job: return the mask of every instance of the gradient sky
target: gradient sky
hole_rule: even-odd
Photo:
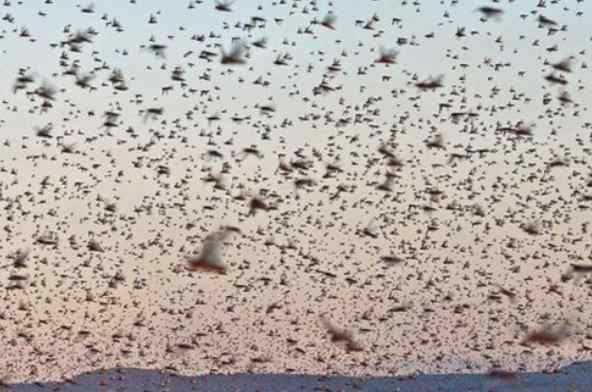
[[[7,264],[0,272],[7,306],[0,321],[2,342],[10,353],[0,363],[10,380],[54,378],[102,366],[171,367],[184,373],[255,371],[367,374],[485,370],[496,363],[512,369],[539,368],[589,357],[589,280],[561,281],[571,263],[590,263],[590,201],[582,200],[591,173],[588,69],[591,2],[557,1],[538,8],[536,1],[501,1],[492,4],[505,10],[500,20],[480,21],[482,1],[340,1],[274,3],[237,0],[228,14],[215,10],[213,1],[203,1],[190,10],[186,1],[95,1],[95,13],[82,13],[77,2],[56,0],[55,4],[27,1],[0,7],[0,16],[13,15],[14,23],[2,19],[0,47],[3,70],[0,161],[0,215],[4,224],[0,246]],[[174,272],[188,254],[199,252],[204,237],[226,223],[242,228],[224,247],[227,275]],[[267,49],[250,48],[246,65],[230,67],[198,58],[201,51],[228,49],[234,36],[249,42],[266,36]],[[529,330],[566,321],[574,329],[569,339],[549,348],[519,345]],[[354,333],[366,350],[345,355],[342,347],[332,344],[319,320],[322,314]],[[563,107],[557,98],[562,89],[543,80],[554,63],[575,56],[566,87],[574,103]],[[375,189],[387,172],[384,157],[376,150],[386,142],[404,162],[392,194]],[[25,290],[8,290],[14,271],[10,258],[17,249],[30,249]],[[233,199],[242,191],[265,192],[279,209],[248,216],[247,202]],[[68,38],[65,25],[73,32],[91,27],[99,33],[77,54],[58,44]],[[279,154],[294,162],[298,150],[315,164],[310,170],[285,176],[277,171]],[[75,86],[73,77],[61,75],[76,60],[84,73],[106,64],[108,69],[94,72],[93,91]],[[40,114],[41,99],[29,94],[44,81],[60,89],[51,109]],[[534,124],[532,137],[516,140],[496,130],[522,121]],[[230,165],[226,190],[215,190],[202,178],[220,171],[224,162]],[[312,96],[336,58],[343,68],[327,81],[336,91]],[[315,18],[319,21],[330,11],[337,15],[335,30],[312,24],[313,34],[298,34]],[[107,80],[113,68],[122,69],[129,91],[116,92]],[[398,49],[396,65],[375,64],[380,46]],[[442,73],[444,88],[421,92],[414,83]],[[24,90],[12,92],[20,67],[35,76],[35,82]],[[141,48],[152,37],[167,46],[164,60]],[[450,154],[488,148],[491,153],[449,163]],[[60,244],[54,248],[35,243],[36,238],[49,231],[59,234]],[[119,127],[105,131],[103,112],[120,111]],[[319,183],[308,190],[294,190],[295,178],[313,177]],[[249,33],[238,26],[256,15],[268,20]],[[555,34],[536,23],[539,13],[558,22]],[[516,293],[515,301],[490,299],[501,286]],[[163,117],[145,120],[140,111],[153,107],[164,107]],[[323,178],[326,164],[338,161],[343,171],[332,178]],[[440,132],[447,148],[427,149],[424,143]],[[53,139],[38,138],[34,129],[53,122]],[[184,68],[187,88],[170,79],[176,66]],[[540,222],[541,235],[528,236],[519,225]],[[403,263],[386,268],[380,256],[399,255]],[[93,237],[106,249],[103,253],[90,252],[85,245]],[[255,144],[264,157],[243,156],[241,149]],[[376,239],[359,233],[371,223],[380,229]],[[377,14],[374,31],[361,28],[355,20],[367,21]],[[108,213],[98,196],[116,202],[117,212]],[[292,55],[287,67],[272,64],[283,52]],[[452,121],[451,112],[473,112],[479,116]],[[444,191],[441,201],[429,201],[428,188]],[[277,111],[268,117],[255,107],[272,103]],[[60,144],[76,143],[76,154],[62,154]],[[115,288],[108,284],[119,270],[126,279]],[[547,168],[557,158],[566,159],[568,167]],[[157,165],[169,166],[171,175],[157,176]],[[335,200],[330,198],[341,184],[349,190]],[[224,159],[208,159],[207,150],[221,151]],[[106,24],[115,18],[123,25],[123,33]],[[436,207],[430,214],[413,208],[415,204]],[[268,87],[252,84],[260,76],[271,83]],[[475,204],[485,209],[484,217],[473,215]],[[388,311],[403,304],[410,307],[405,313]],[[466,38],[455,37],[458,27],[466,27]],[[219,113],[220,121],[208,125],[208,117]],[[30,31],[31,38],[18,36],[23,26]],[[190,39],[194,34],[207,36],[203,43]],[[281,306],[270,315],[265,312],[272,303]],[[195,339],[191,351],[178,347]],[[456,210],[444,208],[454,201],[463,208]],[[169,95],[160,94],[164,86],[174,86]],[[157,24],[147,24],[151,14],[157,15]],[[234,115],[251,119],[235,124]],[[66,53],[65,67],[58,64],[61,54]],[[266,357],[270,362],[259,364],[252,359]],[[337,128],[337,119],[353,120]],[[325,277],[319,271],[331,271],[336,278]],[[78,247],[67,241],[74,234]],[[353,122],[357,114],[368,121]],[[439,227],[426,235],[428,225]],[[439,112],[440,103],[452,106]]]

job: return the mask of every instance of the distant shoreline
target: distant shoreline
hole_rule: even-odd
[[[162,391],[191,391],[195,390],[212,392],[233,391],[263,391],[267,392],[278,391],[373,391],[406,392],[429,391],[450,392],[475,391],[534,391],[541,392],[562,390],[574,392],[589,392],[592,384],[592,361],[575,362],[552,372],[536,372],[514,373],[501,371],[493,371],[488,374],[479,373],[463,374],[422,374],[415,376],[369,377],[356,377],[291,374],[219,374],[196,376],[182,376],[166,371],[119,368],[84,373],[64,382],[7,384],[3,386],[11,391],[25,392],[58,390],[65,392],[100,391],[115,391],[119,390],[129,392]]]

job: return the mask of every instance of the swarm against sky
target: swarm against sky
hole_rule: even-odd
[[[0,312],[1,367],[5,381],[57,379],[87,370],[117,366],[166,369],[185,374],[246,372],[288,372],[386,375],[425,371],[439,372],[541,369],[592,357],[590,300],[592,176],[589,74],[592,2],[586,1],[307,1],[202,1],[104,0],[85,5],[67,0],[25,1],[6,0],[0,7],[3,106],[0,118],[0,198],[3,308]]]

